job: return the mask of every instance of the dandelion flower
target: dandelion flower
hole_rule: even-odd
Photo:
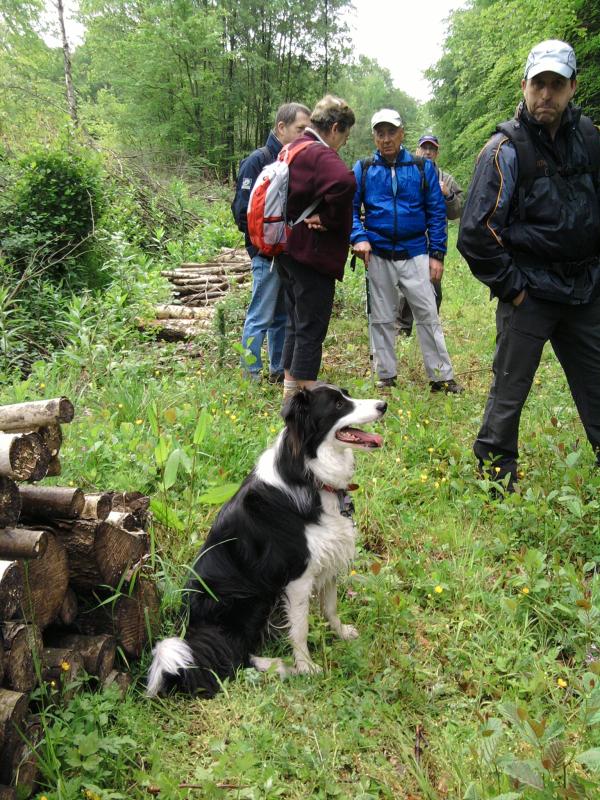
[[[429,447],[428,450],[429,453],[433,453],[434,452],[434,448],[433,447]]]
[[[522,588],[521,591],[523,594],[527,595],[531,592],[530,591],[529,587],[526,586]]]
[[[46,385],[44,382],[41,382],[39,385],[39,387],[40,389],[44,389]]]
[[[355,576],[357,574],[356,570],[352,569],[350,572],[351,577],[352,576]]]
[[[566,688],[568,684],[567,681],[562,678],[559,677],[557,680],[557,685],[561,688]]]
[[[70,665],[67,661],[63,660],[60,665],[60,666],[63,671],[67,671],[70,669]]]
[[[143,419],[136,419],[135,422],[136,425],[142,425],[143,423]]]
[[[441,594],[443,591],[443,587],[440,585],[436,585],[434,588],[434,592],[437,594]]]

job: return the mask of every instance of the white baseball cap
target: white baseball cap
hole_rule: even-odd
[[[371,128],[374,129],[379,123],[388,123],[396,127],[403,127],[403,122],[398,112],[392,109],[384,108],[374,113],[371,120]]]
[[[524,72],[524,79],[530,79],[545,71],[556,73],[570,80],[576,76],[576,60],[573,48],[568,44],[559,40],[546,40],[535,46],[529,53]]]

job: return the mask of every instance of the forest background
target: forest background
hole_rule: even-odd
[[[234,293],[219,309],[215,330],[185,348],[155,342],[137,323],[170,295],[160,270],[242,243],[228,209],[239,158],[264,141],[277,106],[288,99],[311,104],[328,90],[344,96],[357,113],[357,125],[341,154],[349,164],[373,149],[368,120],[376,107],[396,106],[405,118],[409,149],[426,128],[440,135],[442,163],[466,188],[477,153],[498,122],[511,116],[519,97],[522,66],[531,45],[547,37],[568,39],[576,49],[580,71],[577,99],[596,123],[600,122],[600,1],[475,0],[451,15],[441,57],[429,71],[433,98],[424,104],[409,96],[376,61],[351,54],[345,0],[225,0],[81,0],[78,15],[85,34],[75,50],[48,45],[50,26],[60,42],[60,4],[0,0],[0,403],[68,394],[78,411],[65,440],[63,484],[143,491],[153,497],[155,566],[163,595],[164,630],[181,632],[178,600],[190,560],[222,501],[236,487],[280,427],[278,387],[248,385],[239,374],[240,332],[249,292]],[[551,353],[546,353],[522,421],[523,492],[490,499],[488,483],[475,476],[470,448],[489,386],[494,337],[493,304],[455,251],[456,225],[451,225],[443,319],[457,374],[468,390],[461,398],[430,397],[415,339],[398,343],[403,378],[385,419],[385,450],[362,460],[356,501],[360,543],[353,574],[343,579],[342,613],[362,629],[356,644],[334,643],[324,627],[313,620],[311,645],[326,668],[323,678],[279,683],[275,676],[243,675],[210,704],[170,699],[158,705],[142,700],[144,663],[136,687],[124,701],[98,694],[83,695],[66,709],[46,708],[41,755],[44,781],[40,796],[53,800],[140,798],[158,794],[172,800],[199,795],[178,785],[182,779],[202,784],[203,798],[314,798],[464,800],[596,800],[600,783],[600,601],[599,477],[562,373]],[[338,286],[332,324],[325,345],[323,375],[364,396],[370,391],[363,277],[359,269]]]

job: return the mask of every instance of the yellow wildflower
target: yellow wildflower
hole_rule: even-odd
[[[142,425],[143,423],[143,419],[136,419],[135,422],[136,425]]]
[[[526,586],[522,588],[521,591],[523,594],[527,595],[531,592],[530,591],[529,587]]]
[[[70,665],[67,661],[63,660],[60,665],[60,666],[63,671],[67,671],[70,669]]]
[[[568,684],[567,681],[562,678],[558,678],[557,681],[557,685],[561,688],[566,688]]]
[[[441,594],[443,591],[443,587],[440,585],[436,585],[434,588],[434,592],[437,594]]]

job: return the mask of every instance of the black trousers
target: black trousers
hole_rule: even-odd
[[[414,320],[412,310],[406,298],[403,295],[400,301],[396,320],[398,331],[404,331],[406,336],[410,336],[412,329]],[[442,301],[442,286],[441,281],[432,281],[435,295],[437,310],[439,311]]]
[[[492,459],[504,475],[509,472],[516,477],[518,453],[518,431],[522,409],[530,391],[545,343],[549,341],[563,369],[588,439],[600,465],[600,297],[588,304],[571,305],[546,301],[528,295],[519,307],[499,301],[496,315],[497,333],[493,369],[494,377],[485,409],[482,425],[474,445],[474,451],[480,462]]]
[[[325,338],[331,316],[335,291],[335,278],[324,275],[286,255],[280,255],[277,260],[277,268],[283,284],[286,302],[287,320],[282,359],[282,365],[295,379],[316,381],[321,363],[323,342]]]

